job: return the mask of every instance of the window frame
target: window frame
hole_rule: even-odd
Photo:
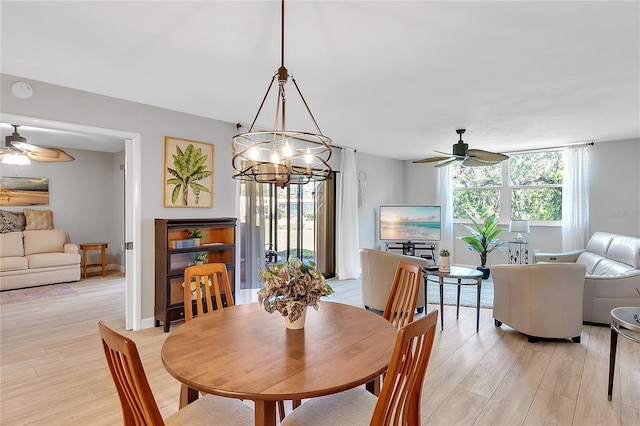
[[[513,189],[520,189],[551,188],[562,188],[563,184],[518,185],[512,185],[510,180],[511,164],[510,160],[506,160],[501,163],[502,179],[502,186],[475,187],[455,188],[453,182],[451,186],[453,192],[459,191],[480,190],[498,190],[500,203],[499,216],[499,223],[504,226],[510,222],[512,212],[511,209]],[[562,226],[562,220],[553,221],[535,220],[529,220],[530,226],[549,227],[558,227]],[[545,149],[547,150],[523,151],[510,153],[510,155],[532,154],[539,152],[551,152],[558,151],[562,155],[561,149]],[[471,219],[453,217],[453,224],[472,224]],[[452,203],[454,200],[454,194],[452,194]]]

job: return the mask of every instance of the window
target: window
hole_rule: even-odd
[[[454,219],[481,219],[495,213],[496,217],[523,219],[534,221],[560,221],[562,217],[562,185],[563,173],[562,152],[557,150],[552,151],[512,154],[509,160],[496,165],[484,167],[463,167],[458,164],[453,164],[454,212]]]

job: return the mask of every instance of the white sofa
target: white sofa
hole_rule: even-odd
[[[427,260],[422,258],[383,251],[371,249],[359,249],[361,263],[362,275],[361,279],[362,283],[362,289],[363,303],[367,309],[372,309],[384,311],[393,283],[397,267],[400,260],[405,260],[416,263],[423,267],[429,264]],[[417,305],[419,311],[424,310],[424,286],[421,273],[420,276],[420,284]]]
[[[611,310],[617,307],[640,307],[640,238],[603,232],[595,232],[590,239],[585,249],[561,253],[534,253],[534,262],[571,262],[586,265],[586,274],[584,282],[583,309],[583,321],[588,323],[603,324],[611,324]]]
[[[79,281],[81,272],[81,258],[77,245],[68,243],[68,236],[66,232],[58,229],[48,230],[27,230],[0,234],[0,291],[64,282]]]
[[[493,277],[494,294],[493,315],[497,327],[503,323],[528,336],[529,341],[533,342],[540,338],[570,338],[575,342],[580,342],[583,318],[582,300],[584,287],[583,283],[586,269],[585,265],[573,263],[542,263],[533,265],[493,265],[491,269]]]

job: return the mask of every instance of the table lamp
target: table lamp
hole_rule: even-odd
[[[509,232],[517,232],[517,234],[514,238],[514,242],[525,242],[525,238],[523,237],[521,233],[529,233],[530,231],[529,220],[515,220],[511,219],[509,226]]]

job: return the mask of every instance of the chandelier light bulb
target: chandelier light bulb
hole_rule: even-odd
[[[309,149],[308,147],[305,156],[305,162],[309,165],[312,163],[313,159],[313,157],[310,151],[310,147]]]
[[[275,165],[278,165],[280,162],[280,158],[277,152],[274,150],[272,154],[271,162]]]
[[[254,146],[249,149],[249,156],[251,159],[254,162],[258,160],[258,156],[259,154],[258,149]]]
[[[285,140],[285,144],[283,148],[283,154],[284,158],[290,158],[292,155],[292,150],[289,144],[288,140]]]

